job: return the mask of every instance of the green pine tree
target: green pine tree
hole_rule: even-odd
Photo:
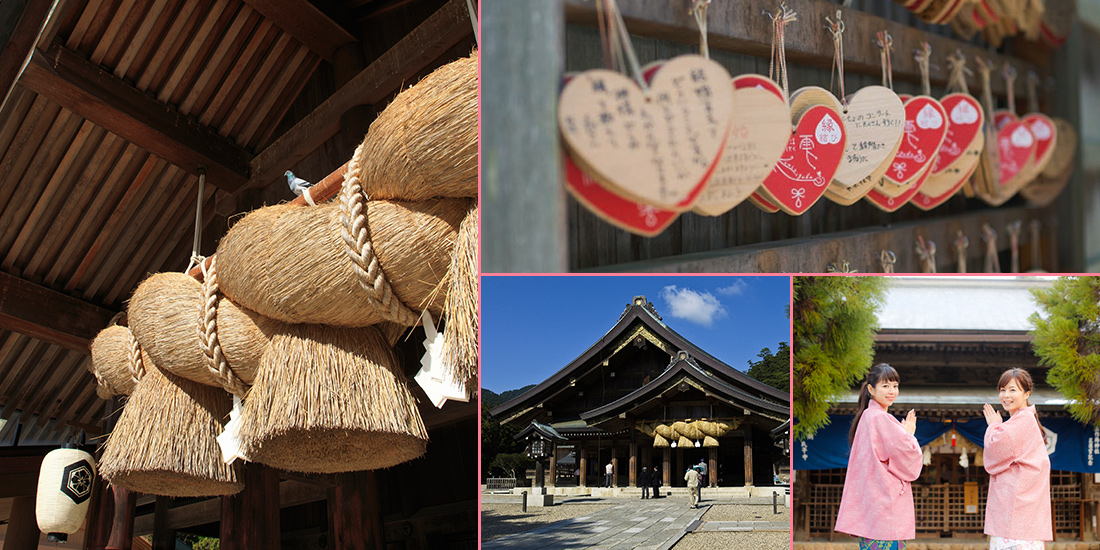
[[[1100,426],[1100,277],[1061,277],[1049,288],[1036,288],[1031,291],[1037,303],[1046,312],[1045,317],[1033,312],[1029,320],[1034,328],[1031,332],[1033,348],[1041,363],[1051,367],[1047,374],[1047,382],[1071,401],[1067,407],[1073,417],[1082,423]]]
[[[750,366],[746,373],[749,377],[784,391],[789,390],[790,362],[789,345],[785,342],[780,342],[778,351],[773,355],[769,347],[764,348],[758,353],[759,361],[748,361]]]
[[[877,312],[883,303],[888,282],[886,277],[850,276],[830,276],[826,277],[794,277],[793,327],[795,356],[794,361],[793,414],[796,421],[793,436],[797,440],[809,437],[830,422],[826,411],[842,394],[863,378],[871,366],[874,339],[878,326]]]

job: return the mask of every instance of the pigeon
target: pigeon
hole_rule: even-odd
[[[314,185],[314,183],[309,182],[300,178],[296,177],[292,171],[286,170],[285,174],[289,186],[296,196],[301,196],[304,190]]]

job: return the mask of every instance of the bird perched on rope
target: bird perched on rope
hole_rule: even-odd
[[[305,195],[307,203],[311,205],[316,205],[309,193],[309,188],[315,184],[297,177],[292,171],[287,170],[284,175],[286,176],[288,184],[292,192],[297,196]]]

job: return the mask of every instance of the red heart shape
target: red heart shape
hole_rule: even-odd
[[[1021,121],[1012,121],[998,131],[1000,186],[1015,184],[1012,180],[1034,160],[1037,143],[1030,129]]]
[[[1008,123],[1019,120],[1019,117],[1013,112],[1005,110],[999,110],[994,113],[994,127],[998,130],[1002,129]]]
[[[957,183],[944,193],[935,197],[927,195],[922,192],[918,192],[910,201],[911,203],[925,211],[928,211],[942,204],[954,196],[971,177],[980,163],[975,163],[965,175],[959,179]]]
[[[932,170],[934,174],[942,172],[958,159],[969,147],[982,129],[984,117],[981,105],[971,96],[963,94],[949,94],[941,102],[948,115],[949,125],[937,158]]]
[[[931,173],[931,169],[926,169],[920,176],[916,183],[902,194],[895,197],[890,197],[880,192],[877,188],[868,193],[865,198],[874,204],[879,208],[887,212],[895,212],[911,200],[919,192],[920,188]]]
[[[788,214],[801,215],[823,195],[842,159],[846,139],[844,128],[837,113],[825,106],[817,105],[807,110],[801,118],[783,154],[774,169],[765,180],[763,186],[776,201],[778,206]]]
[[[905,100],[905,134],[900,147],[887,171],[885,178],[889,184],[902,185],[920,175],[928,165],[934,161],[936,154],[941,146],[949,126],[946,113],[942,105],[933,98],[926,96],[917,96]]]
[[[1055,127],[1052,120],[1044,115],[1037,113],[1032,113],[1024,116],[1023,121],[1032,132],[1036,139],[1037,145],[1035,156],[1037,162],[1041,163],[1045,160],[1047,155],[1051,150],[1051,146],[1055,141]]]
[[[603,219],[620,228],[633,233],[649,237],[656,235],[664,231],[678,216],[678,212],[661,209],[626,199],[603,187],[600,183],[580,169],[568,154],[564,154],[566,178],[566,188],[576,199]]]

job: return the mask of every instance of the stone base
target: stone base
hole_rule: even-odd
[[[554,494],[527,494],[527,507],[537,507],[552,506],[554,503]]]

